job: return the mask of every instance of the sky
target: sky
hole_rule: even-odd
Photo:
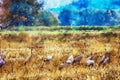
[[[120,0],[86,0],[86,1],[89,1],[89,5],[88,8],[91,8],[92,7],[92,8],[99,8],[100,9],[110,8],[113,9],[113,8],[120,8],[120,7],[118,6],[120,4]],[[80,1],[80,0],[44,0],[45,1],[45,4],[44,4],[44,9],[57,8],[62,6],[65,6],[73,2],[77,2],[77,1]],[[112,2],[117,2],[118,3],[118,5],[112,4]],[[81,3],[82,3],[82,1],[84,1],[84,0],[81,0]],[[38,0],[39,2],[40,0]],[[119,3],[118,2],[119,2]]]
[[[46,9],[51,8],[56,8],[62,6],[68,5],[68,4],[72,3],[73,0],[45,0],[44,8]]]

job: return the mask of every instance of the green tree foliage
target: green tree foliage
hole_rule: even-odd
[[[51,12],[47,11],[43,11],[39,12],[36,16],[36,20],[34,21],[34,25],[41,26],[54,26],[58,25],[58,22],[56,18]]]
[[[43,9],[44,5],[43,7],[44,3],[44,0],[11,0],[10,11],[10,16],[7,21],[4,27],[5,28],[15,25],[16,26],[22,26],[20,25],[25,26],[53,26],[58,25],[58,22],[56,18],[52,13],[48,11],[44,11]]]
[[[18,26],[24,25],[27,26],[32,26],[35,20],[35,16],[39,13],[39,11],[43,9],[43,7],[44,1],[42,0],[41,1],[35,0],[11,0],[11,4],[9,8],[10,10],[10,15],[5,25],[4,26],[4,27],[8,27],[13,25]]]

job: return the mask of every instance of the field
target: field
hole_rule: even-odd
[[[5,52],[4,53],[6,64],[1,67],[0,68],[0,80],[120,80],[120,29],[96,30],[94,32],[93,30],[89,30],[85,31],[85,30],[81,31],[77,30],[53,30],[49,30],[51,29],[38,31],[34,30],[33,31],[25,30],[17,31],[15,28],[15,31],[1,31],[0,34],[0,50]],[[59,69],[61,63],[65,62],[70,55],[72,55],[75,57],[79,55],[83,55],[83,59],[80,62],[73,64],[67,66],[60,70]],[[111,54],[110,61],[111,62],[105,65],[98,65],[100,59],[106,52],[110,52]],[[94,55],[95,65],[92,67],[87,66],[86,63],[86,59],[91,53]],[[44,58],[48,55],[52,55],[53,59],[52,60],[48,62],[44,61]]]

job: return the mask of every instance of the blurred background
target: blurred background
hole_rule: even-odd
[[[59,26],[57,25],[62,26],[109,26],[120,25],[120,0],[82,0],[44,0],[0,0],[0,26],[4,27],[15,26]]]

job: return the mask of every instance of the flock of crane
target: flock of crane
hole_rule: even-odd
[[[63,68],[71,64],[73,64],[79,62],[83,59],[83,56],[80,55],[74,58],[73,55],[70,55],[66,61],[60,65],[59,69],[61,70]],[[99,61],[99,65],[104,65],[110,62],[110,53],[105,53],[105,55],[103,55]],[[86,62],[87,66],[94,66],[95,62],[93,58],[93,55],[89,55],[91,56],[87,57]],[[45,61],[51,61],[53,58],[53,56],[49,55],[50,56],[46,56],[44,60]]]
[[[60,69],[61,69],[71,64],[73,64],[79,62],[83,59],[83,56],[80,55],[74,58],[73,55],[70,55],[66,61],[64,63],[60,64],[59,70]],[[101,58],[99,61],[100,66],[102,63],[103,65],[108,63],[109,61],[110,63],[110,53],[105,53]],[[92,53],[91,55],[87,57],[86,62],[87,65],[90,66],[94,66],[95,62],[93,58],[93,57]],[[0,51],[0,67],[2,67],[5,63],[4,54],[3,56],[3,51]],[[45,57],[44,60],[45,61],[50,61],[54,58],[53,57],[52,55],[49,55]]]

